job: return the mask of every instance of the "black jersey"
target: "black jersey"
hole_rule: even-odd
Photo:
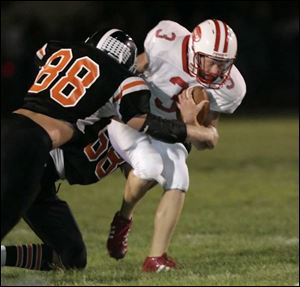
[[[117,154],[111,144],[106,129],[103,129],[95,140],[86,146],[82,146],[75,144],[66,145],[62,149],[64,161],[64,178],[71,184],[78,184],[85,185],[95,183],[116,170],[121,165],[126,162]]]
[[[37,57],[40,62],[41,67],[39,72],[25,99],[23,107],[27,109],[70,122],[75,122],[77,119],[84,118],[94,113],[108,101],[113,95],[117,96],[122,89],[121,85],[127,79],[133,76],[132,74],[114,60],[98,49],[87,45],[83,43],[68,43],[51,41],[37,52]],[[146,97],[149,100],[150,93],[147,90]],[[144,80],[139,78],[140,82]]]
[[[106,128],[99,132],[98,136],[90,143],[86,145],[81,141],[74,142],[63,146],[63,147],[55,149],[50,152],[56,171],[53,173],[58,174],[59,178],[67,180],[70,184],[76,184],[85,185],[95,183],[116,170],[121,165],[125,163],[125,162],[113,148],[110,142]],[[50,176],[50,172],[49,174],[45,176]]]

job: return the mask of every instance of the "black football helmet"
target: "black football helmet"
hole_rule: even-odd
[[[99,31],[96,32],[85,41],[85,43],[97,48],[105,53],[127,69],[128,70],[133,73],[135,73],[136,69],[135,63],[137,54],[137,47],[135,43],[131,37],[127,34],[121,30],[117,29],[112,29],[104,31]]]

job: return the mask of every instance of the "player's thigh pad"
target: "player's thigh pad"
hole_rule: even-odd
[[[174,189],[178,189],[183,191],[187,191],[189,187],[189,174],[187,165],[186,161],[188,154],[186,149],[183,144],[179,143],[174,144],[170,144],[159,141],[153,139],[152,143],[155,148],[160,154],[163,160],[163,172],[162,174],[166,181],[164,188],[166,190]]]
[[[162,159],[160,155],[151,144],[151,142],[148,136],[139,132],[127,125],[113,120],[108,126],[108,131],[110,140],[112,145],[119,155],[132,166],[134,174],[138,177],[145,180],[154,180],[158,182],[162,186],[166,183],[162,175],[163,167],[163,163]]]

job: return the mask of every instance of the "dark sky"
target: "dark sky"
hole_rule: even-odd
[[[3,1],[1,5],[1,79],[2,83],[1,98],[1,109],[8,109],[15,108],[19,104],[34,76],[32,59],[35,52],[45,42],[51,39],[62,40],[78,40],[82,41],[95,31],[103,26],[121,28],[130,34],[136,40],[140,53],[143,48],[143,42],[147,32],[161,20],[166,19],[175,21],[191,30],[199,23],[209,18],[216,18],[224,21],[232,27],[238,38],[238,56],[236,64],[246,80],[247,86],[247,95],[241,109],[249,112],[259,110],[297,109],[299,93],[298,85],[299,73],[298,59],[299,17],[299,5],[297,1],[184,1],[180,3],[173,1],[49,1]]]

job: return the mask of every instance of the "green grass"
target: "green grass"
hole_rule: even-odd
[[[219,129],[221,137],[217,148],[213,151],[198,152],[193,151],[189,157],[190,176],[191,182],[183,213],[173,238],[169,253],[176,258],[181,268],[175,272],[159,274],[144,274],[140,272],[142,263],[148,251],[152,233],[154,212],[161,194],[160,188],[153,189],[139,205],[136,210],[133,229],[129,237],[129,252],[125,259],[119,262],[108,257],[105,246],[110,223],[114,213],[120,206],[124,180],[118,172],[97,184],[85,187],[62,184],[60,195],[69,202],[80,225],[88,250],[88,265],[86,271],[76,272],[53,272],[47,273],[8,268],[1,269],[1,285],[117,285],[121,286],[140,285],[158,285],[180,286],[184,285],[207,286],[290,286],[299,282],[299,189],[298,164],[299,160],[298,121],[297,117],[258,117],[256,118],[237,118],[221,120]],[[13,244],[39,241],[22,221],[4,240],[3,244]]]

